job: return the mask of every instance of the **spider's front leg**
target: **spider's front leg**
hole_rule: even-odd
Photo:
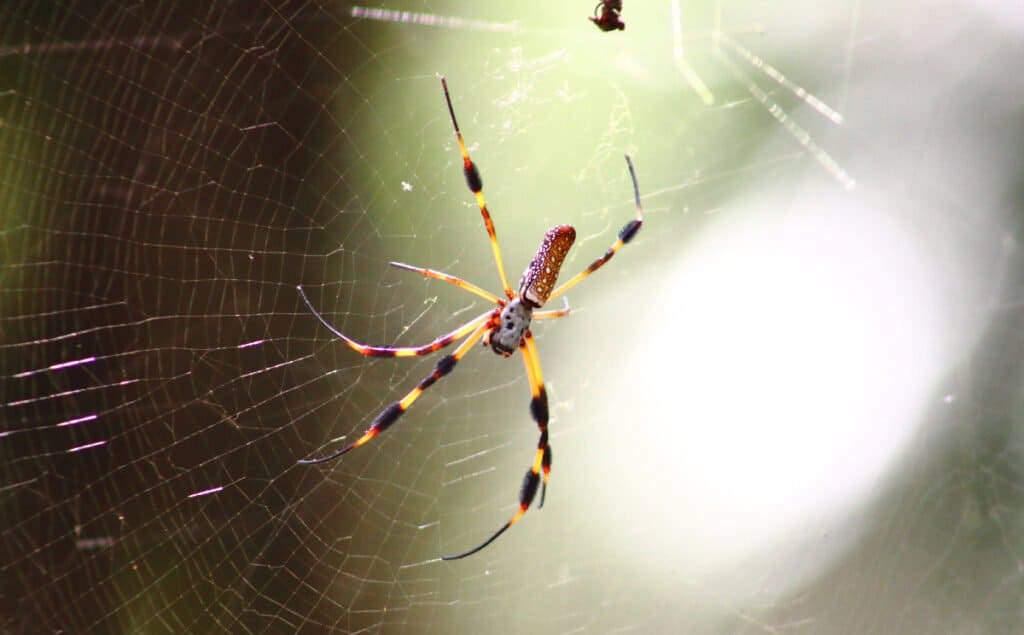
[[[620,231],[617,239],[602,256],[593,261],[587,268],[552,291],[548,299],[553,299],[558,297],[606,264],[624,245],[629,243],[634,238],[641,228],[643,223],[643,211],[638,184],[634,167],[630,155],[625,155],[629,173],[632,182],[636,211],[636,217],[625,224]]]

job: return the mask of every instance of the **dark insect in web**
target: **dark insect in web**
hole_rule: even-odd
[[[621,18],[621,12],[623,8],[622,0],[602,0],[594,7],[593,16],[587,18],[591,21],[600,29],[605,32],[616,30],[624,30],[625,25]]]

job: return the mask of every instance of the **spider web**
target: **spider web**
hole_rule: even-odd
[[[1024,262],[1020,250],[1020,41],[1024,18],[1012,2],[681,3],[625,1],[625,32],[601,33],[585,20],[591,3],[334,3],[12,2],[0,9],[0,495],[0,622],[6,632],[964,632],[1018,632],[1024,622],[1022,451]],[[580,235],[565,268],[573,274],[604,251],[634,211],[623,153],[634,156],[646,209],[645,229],[606,268],[571,291],[572,316],[535,326],[551,401],[554,468],[547,500],[487,550],[457,563],[437,559],[476,545],[516,511],[516,487],[536,445],[522,363],[475,349],[389,432],[337,462],[311,468],[294,462],[353,440],[379,412],[431,371],[434,359],[367,360],[333,339],[298,299],[299,283],[327,319],[360,342],[423,344],[487,308],[476,296],[387,266],[393,260],[446,271],[497,292],[499,284],[475,202],[467,191],[436,73],[446,73],[467,143],[481,169],[512,283],[548,226],[571,222]]]

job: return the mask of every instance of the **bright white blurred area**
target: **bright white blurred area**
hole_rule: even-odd
[[[843,132],[820,138],[858,181],[852,193],[811,170],[783,184],[758,175],[708,218],[679,224],[680,206],[659,209],[659,195],[645,199],[650,212],[641,236],[620,257],[627,260],[658,232],[673,231],[679,249],[655,263],[632,267],[621,283],[599,298],[587,296],[585,309],[573,319],[572,351],[599,340],[615,341],[601,365],[563,363],[559,373],[584,375],[593,386],[574,396],[565,419],[588,422],[566,434],[566,443],[586,443],[586,451],[576,451],[587,494],[572,501],[578,518],[610,518],[596,534],[598,549],[640,564],[649,585],[676,599],[692,593],[734,607],[770,604],[801,593],[823,575],[850,564],[846,557],[878,523],[874,506],[892,494],[944,439],[937,412],[957,398],[942,389],[971,352],[993,315],[982,308],[998,293],[1007,214],[1002,197],[1014,180],[1017,161],[996,132],[1009,104],[1002,91],[1017,96],[1019,83],[1000,83],[994,94],[973,89],[979,66],[991,63],[994,48],[978,47],[979,23],[964,29],[952,25],[963,10],[942,2],[933,9],[946,19],[942,28],[920,31],[910,23],[889,25],[896,35],[873,42],[874,58],[859,57],[836,101],[847,116]],[[766,159],[795,146],[781,128],[760,147]],[[806,121],[815,115],[805,108],[790,113]],[[637,160],[643,186],[646,157]]]
[[[613,524],[606,536],[609,548],[655,564],[673,563],[699,577],[727,576],[738,567],[746,572],[736,583],[752,579],[750,564],[789,558],[792,578],[772,581],[779,593],[842,553],[845,542],[856,536],[857,514],[896,460],[913,450],[906,447],[941,376],[950,368],[950,335],[964,328],[942,307],[944,292],[939,257],[889,210],[863,205],[838,191],[822,194],[788,209],[765,209],[752,199],[736,205],[674,261],[655,272],[658,300],[620,313],[623,356],[617,367],[628,370],[631,390],[612,390],[600,409],[629,415],[630,452],[641,459],[627,466],[619,462],[626,430],[597,437],[607,444],[590,448],[595,462],[618,466],[602,485],[633,523]],[[645,527],[642,541],[636,540],[635,526]]]

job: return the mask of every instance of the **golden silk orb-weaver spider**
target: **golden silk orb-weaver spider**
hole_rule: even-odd
[[[623,227],[609,249],[581,272],[559,286],[556,282],[562,264],[575,239],[575,229],[568,225],[559,225],[549,229],[521,278],[517,292],[513,290],[507,280],[493,222],[484,197],[481,175],[468,152],[456,118],[445,78],[441,77],[441,83],[462,159],[466,181],[478,204],[488,236],[505,297],[499,297],[469,282],[439,271],[393,262],[392,266],[446,282],[494,303],[495,307],[454,330],[422,346],[410,347],[371,346],[353,340],[329,323],[313,306],[300,285],[298,291],[304,303],[321,324],[359,354],[377,357],[409,357],[430,354],[463,339],[454,351],[438,361],[433,372],[402,398],[386,407],[359,438],[338,450],[323,457],[303,459],[297,462],[306,465],[331,461],[369,442],[393,425],[429,387],[450,373],[476,342],[480,341],[500,356],[509,357],[518,349],[522,355],[531,392],[529,411],[540,432],[533,461],[525,476],[519,495],[519,509],[505,524],[478,546],[456,555],[442,556],[442,560],[457,560],[474,554],[488,546],[519,520],[528,510],[540,489],[539,509],[543,505],[552,462],[552,453],[548,438],[548,404],[537,347],[530,329],[531,321],[561,318],[569,314],[568,302],[558,310],[540,310],[545,303],[560,296],[607,263],[623,246],[636,236],[644,220],[635,170],[630,156],[625,157],[632,182],[637,217]]]

